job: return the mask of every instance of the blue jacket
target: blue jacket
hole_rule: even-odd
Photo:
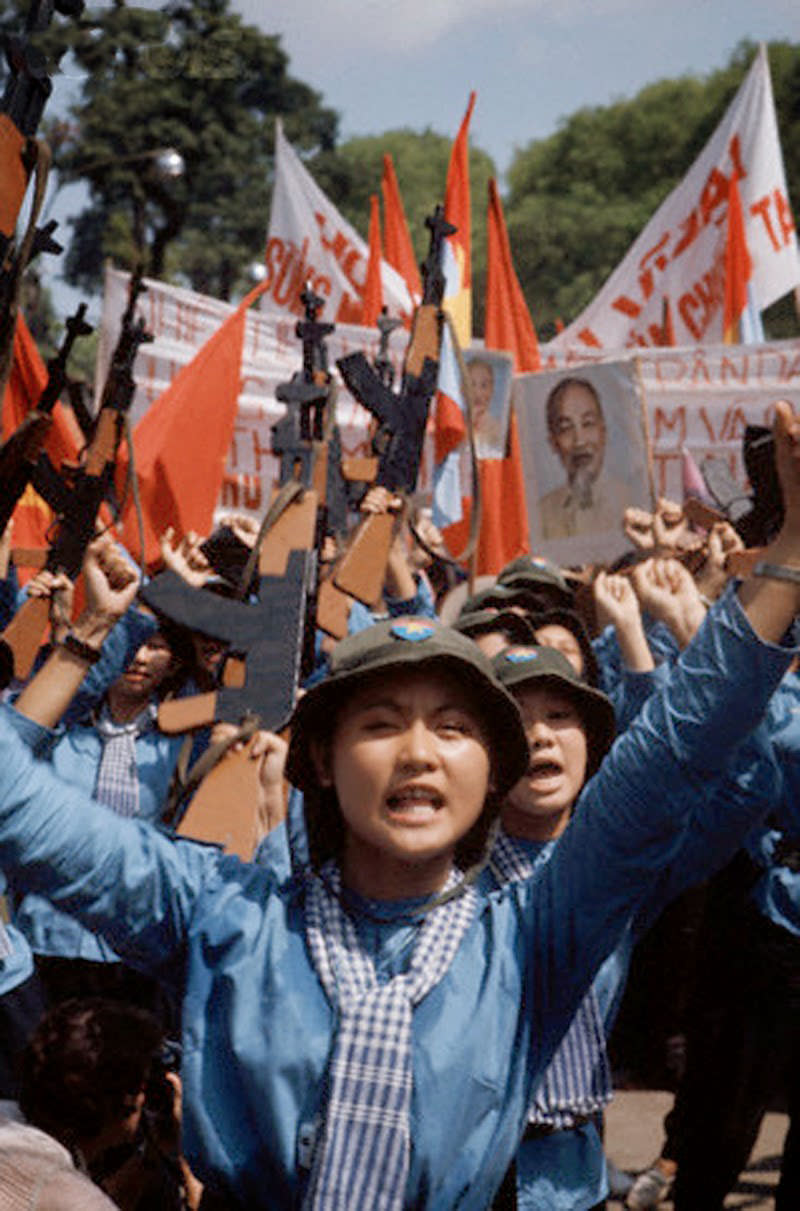
[[[598,967],[614,946],[660,871],[681,849],[688,813],[686,785],[702,790],[718,774],[733,746],[754,727],[787,665],[790,652],[759,642],[730,596],[679,660],[665,689],[653,696],[584,790],[569,828],[539,875],[494,891],[481,889],[478,913],[444,978],[413,1011],[411,1157],[406,1206],[441,1211],[485,1209],[516,1151],[533,1090]],[[301,1145],[322,1108],[324,1078],[337,1020],[309,959],[305,936],[303,879],[279,883],[269,870],[165,837],[140,822],[121,819],[59,781],[30,755],[6,719],[0,718],[0,863],[104,934],[120,955],[159,977],[183,985],[185,1153],[201,1179],[232,1194],[250,1209],[295,1206],[306,1179]],[[379,976],[403,969],[416,934],[404,904],[375,902],[356,918],[363,945],[373,953]]]

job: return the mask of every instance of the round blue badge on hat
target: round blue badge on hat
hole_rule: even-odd
[[[428,639],[435,633],[435,628],[430,623],[418,620],[408,620],[394,623],[390,633],[396,638],[407,641],[416,642]]]
[[[535,648],[522,646],[514,646],[506,649],[503,654],[505,660],[511,663],[519,664],[538,659],[539,654]]]

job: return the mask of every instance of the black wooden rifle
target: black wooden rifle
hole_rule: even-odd
[[[277,731],[285,727],[293,710],[300,682],[311,670],[314,658],[318,545],[326,526],[325,498],[336,478],[335,459],[330,457],[330,443],[336,432],[329,414],[332,389],[324,340],[334,327],[317,319],[323,301],[307,287],[301,297],[307,313],[295,330],[303,345],[303,369],[277,388],[276,397],[286,404],[286,414],[273,428],[273,450],[281,461],[280,485],[240,579],[239,600],[219,595],[209,588],[195,589],[171,572],[161,573],[142,592],[143,600],[161,617],[226,642],[227,652],[218,687],[208,693],[162,703],[158,722],[165,732],[181,732],[220,721],[237,725],[245,736],[258,728]],[[190,773],[187,789],[197,788],[178,830],[186,836],[220,843],[249,859],[257,836],[255,813],[257,769],[246,753],[226,752],[221,760],[201,758],[202,783]],[[256,572],[256,599],[244,601]]]
[[[7,373],[16,312],[16,296],[20,276],[29,260],[40,251],[62,251],[53,239],[54,220],[40,229],[34,225],[43,199],[50,154],[36,138],[36,132],[52,87],[45,57],[35,43],[35,36],[48,28],[55,10],[67,16],[77,17],[83,9],[83,0],[33,0],[29,8],[23,35],[5,35],[3,45],[8,74],[0,106],[0,387]],[[15,247],[16,225],[33,172],[38,176],[36,195],[32,209],[33,221],[19,251]]]
[[[378,427],[373,443],[378,459],[375,483],[394,493],[411,493],[415,490],[430,404],[436,389],[442,326],[441,306],[444,292],[442,257],[445,238],[457,229],[445,219],[442,206],[437,206],[433,215],[425,220],[430,232],[429,253],[423,265],[423,298],[414,315],[409,343],[406,353],[400,391],[395,393],[361,352],[338,359],[337,365],[350,392],[377,419]],[[394,519],[390,514],[376,514],[362,521],[348,550],[334,570],[333,581],[338,588],[368,605],[373,605],[381,594],[393,531]]]
[[[55,512],[54,533],[44,567],[53,572],[63,572],[74,581],[80,572],[86,550],[95,534],[98,511],[104,500],[113,500],[113,473],[126,415],[134,395],[133,363],[140,345],[152,339],[141,318],[135,319],[136,302],[144,287],[138,271],[131,279],[127,306],[92,434],[80,463],[73,468],[63,464],[57,472],[45,454],[41,454],[31,477],[34,487]],[[29,675],[47,626],[49,603],[46,598],[32,598],[24,604],[0,637],[0,650],[12,651],[14,676],[23,679]]]

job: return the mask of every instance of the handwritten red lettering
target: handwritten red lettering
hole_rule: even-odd
[[[788,244],[795,230],[795,224],[788,200],[781,190],[776,188],[773,195],[781,234],[783,238],[783,242],[784,246]]]
[[[656,406],[653,413],[654,431],[654,442],[660,441],[665,431],[675,435],[675,439],[678,444],[686,443],[686,410],[684,405],[679,405],[669,413],[662,406]],[[677,434],[674,433],[677,427]]]
[[[769,211],[770,209],[770,195],[765,195],[750,205],[750,212],[753,217],[760,217],[764,225],[766,232],[775,252],[780,251],[781,245],[774,229]]]
[[[651,296],[654,286],[654,268],[663,271],[668,263],[668,259],[662,250],[668,242],[670,237],[670,232],[666,231],[655,246],[646,252],[639,262],[640,269],[639,282],[645,301]],[[652,257],[653,265],[648,264]]]

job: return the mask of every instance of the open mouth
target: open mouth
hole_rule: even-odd
[[[392,815],[424,819],[432,816],[443,806],[444,800],[442,795],[432,787],[409,787],[397,790],[388,795],[386,799],[387,808]]]
[[[545,760],[531,763],[528,770],[528,780],[534,782],[544,782],[560,777],[562,773],[562,768],[557,762]]]

